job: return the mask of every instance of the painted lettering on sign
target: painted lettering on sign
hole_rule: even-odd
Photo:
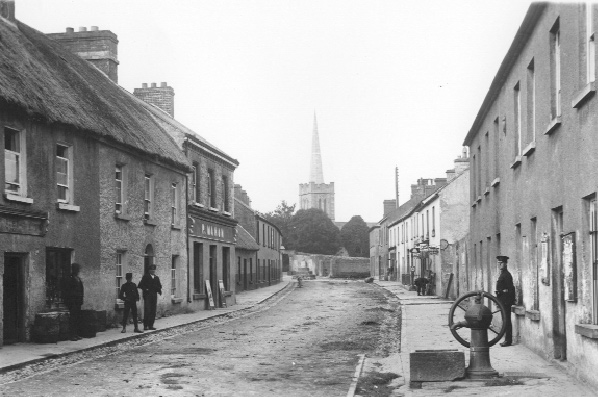
[[[202,220],[197,218],[189,217],[188,226],[188,231],[190,235],[203,237],[212,239],[219,240],[231,243],[234,241],[234,227],[223,226],[208,222]]]

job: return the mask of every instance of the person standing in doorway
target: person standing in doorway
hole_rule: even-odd
[[[144,304],[144,315],[143,320],[144,326],[144,330],[155,330],[154,325],[157,307],[157,295],[162,293],[162,286],[159,277],[155,275],[156,269],[156,265],[150,265],[147,272],[142,278],[137,287],[138,288],[142,289]]]
[[[512,332],[511,311],[511,307],[515,302],[515,289],[512,276],[507,268],[507,264],[509,257],[505,256],[497,256],[498,265],[501,273],[500,274],[496,284],[496,293],[497,297],[503,304],[506,310],[506,325],[505,340],[500,345],[503,347],[512,346]]]
[[[142,333],[144,332],[138,329],[137,308],[137,301],[139,301],[139,295],[137,290],[137,286],[132,281],[132,273],[126,273],[126,278],[127,282],[121,286],[119,294],[119,299],[124,300],[124,308],[122,324],[123,326],[121,333],[126,333],[126,327],[128,320],[129,311],[130,311],[133,319],[135,333]]]
[[[71,275],[66,278],[64,288],[64,300],[69,312],[69,324],[71,335],[70,341],[76,341],[82,339],[80,335],[81,311],[81,307],[83,303],[84,291],[83,283],[79,275],[81,266],[77,263],[73,263],[71,266]]]

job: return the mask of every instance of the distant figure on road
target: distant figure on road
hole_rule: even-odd
[[[137,308],[137,301],[139,301],[139,296],[136,284],[132,282],[132,273],[126,273],[126,278],[127,282],[121,286],[119,294],[119,299],[124,300],[124,308],[122,324],[123,326],[121,333],[126,333],[126,327],[128,320],[129,311],[131,312],[133,320],[135,333],[142,333],[144,332],[138,329]]]
[[[416,287],[418,297],[419,296],[423,294],[425,295],[426,286],[429,282],[428,278],[420,277],[414,280],[414,283]]]
[[[71,275],[65,279],[64,288],[64,300],[70,314],[69,321],[71,336],[70,341],[76,341],[82,339],[80,330],[81,316],[81,307],[83,303],[84,291],[83,283],[79,276],[80,270],[80,265],[74,262],[71,266]]]
[[[500,344],[503,347],[512,346],[512,334],[511,311],[511,307],[515,302],[515,289],[511,273],[507,269],[507,262],[510,257],[504,256],[497,256],[498,265],[501,271],[501,273],[496,284],[496,292],[497,298],[504,304],[506,311],[506,329],[504,342]]]
[[[138,288],[142,289],[144,302],[144,315],[143,319],[144,325],[144,330],[155,330],[154,324],[157,306],[157,294],[162,294],[162,287],[158,276],[155,275],[156,265],[150,265],[148,269],[148,273],[145,274],[137,287]]]

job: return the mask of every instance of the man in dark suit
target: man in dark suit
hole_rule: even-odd
[[[162,288],[159,277],[155,275],[156,265],[150,265],[147,273],[142,278],[137,287],[138,288],[142,289],[142,293],[144,301],[144,316],[143,320],[144,324],[144,330],[155,330],[154,324],[157,306],[157,294],[162,294]]]
[[[511,307],[515,302],[515,289],[511,273],[507,269],[507,262],[510,257],[504,256],[497,256],[498,264],[501,272],[496,284],[496,291],[497,297],[503,304],[506,310],[506,329],[504,342],[500,344],[503,347],[512,346],[512,332],[511,311]]]
[[[71,266],[71,274],[65,279],[64,286],[64,300],[70,314],[69,319],[69,324],[71,335],[70,341],[76,341],[82,339],[80,335],[81,311],[81,307],[83,303],[84,291],[83,283],[79,276],[80,270],[80,265],[74,262]]]
[[[418,296],[423,295],[425,295],[426,287],[429,281],[427,278],[423,277],[419,277],[414,280],[414,283],[416,287]]]

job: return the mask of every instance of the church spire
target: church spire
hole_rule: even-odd
[[[318,127],[315,111],[314,112],[314,120],[312,140],[312,151],[311,155],[310,176],[310,182],[314,182],[320,184],[324,183],[322,163],[319,138]]]

